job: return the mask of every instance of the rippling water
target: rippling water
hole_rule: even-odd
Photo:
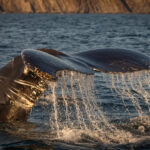
[[[150,15],[90,15],[86,14],[82,15],[60,15],[38,14],[0,14],[0,67],[1,67],[8,63],[11,59],[19,54],[24,49],[49,48],[55,49],[70,54],[88,50],[104,48],[116,48],[129,49],[142,52],[147,55],[150,55]],[[83,139],[76,144],[72,142],[67,143],[58,141],[57,140],[48,142],[48,139],[52,138],[49,134],[47,111],[44,107],[42,99],[34,108],[26,123],[17,123],[11,127],[5,124],[1,124],[1,130],[7,128],[10,134],[3,132],[1,132],[0,140],[1,148],[5,148],[14,147],[20,145],[25,149],[32,145],[32,149],[36,149],[39,147],[44,149],[54,147],[61,149],[108,149],[112,148],[122,150],[131,148],[136,149],[150,149],[149,141],[150,137],[150,113],[148,107],[150,106],[145,102],[146,98],[150,104],[150,100],[149,71],[136,74],[130,75],[121,75],[115,76],[104,74],[96,74],[95,77],[96,94],[98,105],[99,105],[110,122],[116,125],[118,129],[123,129],[125,133],[130,133],[133,135],[132,142],[118,143],[114,140],[114,145],[97,141],[93,133],[93,138],[86,133],[82,133]],[[65,131],[67,138],[72,138],[81,135],[81,131]],[[140,103],[140,108],[137,106],[136,101]],[[137,80],[131,84],[131,81]],[[143,118],[141,122],[141,114]],[[67,133],[71,134],[69,137]],[[122,137],[126,136],[124,133]]]

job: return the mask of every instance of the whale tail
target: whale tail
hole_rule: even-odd
[[[102,49],[98,50],[95,50],[83,52],[75,54],[75,56],[79,58],[81,60],[89,64],[95,71],[106,72],[112,72],[116,73],[121,72],[131,72],[150,69],[150,57],[147,56],[141,53],[129,50],[119,49]]]
[[[0,70],[0,115],[0,121],[4,121],[25,120],[30,112],[33,106],[37,99],[39,99],[46,89],[48,85],[47,81],[52,80],[57,80],[57,72],[62,70],[66,70],[75,71],[87,74],[94,74],[94,71],[107,72],[115,72],[113,73],[122,72],[130,72],[142,70],[148,70],[150,65],[150,58],[142,54],[133,51],[116,49],[109,49],[95,50],[78,53],[71,55],[67,55],[63,53],[50,49],[40,49],[38,50],[25,50],[18,56]]]
[[[46,76],[42,76],[39,74],[34,70],[26,65],[21,55],[15,58],[8,64],[0,70],[0,97],[0,121],[7,121],[20,120],[25,120],[30,112],[34,104],[38,98],[42,95],[46,88],[46,84],[44,78]]]

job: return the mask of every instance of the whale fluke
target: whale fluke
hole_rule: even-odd
[[[0,70],[0,121],[6,121],[25,120],[30,112],[33,106],[37,99],[39,99],[46,89],[48,85],[47,81],[57,80],[57,72],[62,70],[75,71],[87,74],[94,74],[95,71],[106,72],[115,72],[113,73],[122,72],[130,72],[144,70],[148,70],[150,67],[150,57],[146,56],[146,55],[129,50],[115,49],[106,49],[94,50],[77,53],[70,55],[65,54],[52,49],[41,49],[37,50],[23,50],[21,54],[15,58]]]
[[[97,49],[99,50],[95,50],[83,52],[75,54],[74,55],[80,59],[80,60],[85,62],[86,63],[96,71],[105,72],[127,72],[131,72],[150,69],[150,57],[147,56],[141,53],[130,50],[120,49]]]
[[[32,68],[28,68],[25,64],[24,61],[20,55],[12,60],[11,62],[0,70],[0,79],[1,77],[0,86],[0,121],[6,121],[21,120],[25,120],[35,102],[42,94],[45,90],[46,86],[44,79],[41,78],[36,72],[32,71]]]

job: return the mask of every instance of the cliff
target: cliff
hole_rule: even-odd
[[[150,0],[0,0],[0,10],[1,12],[12,13],[150,13]]]

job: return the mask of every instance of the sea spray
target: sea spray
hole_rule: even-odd
[[[148,71],[138,71],[140,72],[126,73],[111,74],[112,78],[111,83],[112,81],[112,87],[111,87],[121,98],[125,107],[126,107],[127,113],[128,111],[130,116],[131,114],[131,112],[129,112],[129,109],[127,105],[128,105],[130,100],[130,105],[132,102],[132,105],[135,109],[138,117],[142,118],[142,116],[144,116],[149,113],[150,113],[150,93],[149,84],[150,72]]]
[[[103,110],[97,104],[95,96],[94,77],[93,75],[87,75],[72,71],[60,71],[56,74],[58,79],[57,82],[49,82],[49,87],[47,92],[50,96],[49,102],[51,110],[50,109],[49,120],[50,130],[55,132],[55,138],[61,140],[65,140],[75,142],[79,141],[85,137],[89,139],[95,140],[99,142],[110,143],[124,143],[128,141],[133,136],[129,133],[119,129],[111,123],[109,121],[103,113]],[[123,133],[124,137],[121,137]],[[76,137],[75,139],[72,137]]]
[[[55,92],[56,87],[56,83],[55,82],[51,82],[49,86],[51,87],[52,91],[52,98],[53,104],[54,114],[54,118],[55,124],[54,124],[56,127],[56,129],[57,137],[61,136],[59,134],[59,128],[58,115],[57,103],[56,96],[56,92],[55,94],[56,90]]]
[[[113,117],[117,119],[116,126],[119,128],[127,129],[132,133],[134,134],[133,138],[137,138],[139,134],[142,134],[147,135],[149,132],[150,128],[149,123],[150,125],[150,116],[149,118],[150,112],[150,86],[149,88],[150,71],[137,71],[139,72],[125,73],[116,73],[106,74],[104,72],[101,76],[106,83],[107,88],[112,89],[113,95],[115,95],[116,102],[115,106],[121,105],[121,101],[122,99],[122,107],[124,104],[124,109],[123,110],[119,110],[118,113],[116,113],[118,111],[111,112]],[[114,115],[117,114],[118,118]],[[123,112],[125,115],[126,116],[123,116]],[[119,116],[118,114],[121,114],[119,118]],[[124,112],[125,108],[125,110],[127,113]]]
[[[85,143],[83,142],[110,144],[124,144],[137,141],[141,135],[147,135],[150,128],[149,126],[150,122],[149,115],[148,117],[149,111],[149,71],[138,72],[130,73],[101,73],[94,75],[96,76],[82,74],[78,72],[72,71],[58,71],[57,74],[57,81],[46,81],[50,83],[49,84],[48,88],[43,97],[39,102],[45,109],[43,114],[44,118],[42,120],[45,124],[46,115],[49,119],[49,133],[47,129],[47,123],[45,130],[49,136],[49,140],[59,140],[67,142],[76,143]],[[113,105],[120,106],[118,107],[122,108],[117,110]],[[103,97],[106,93],[107,96],[109,92],[109,97]],[[110,110],[111,107],[114,107],[114,109]],[[113,97],[111,92],[109,91],[113,91]],[[124,113],[124,110],[129,113]],[[42,114],[42,111],[39,113]],[[108,108],[108,110],[104,108]]]

